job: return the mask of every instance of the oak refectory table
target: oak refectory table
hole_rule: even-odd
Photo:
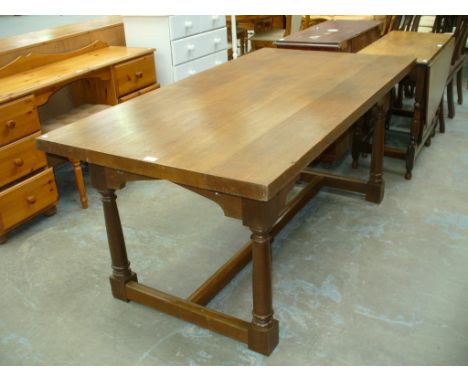
[[[367,200],[378,203],[383,199],[384,184],[382,176],[383,143],[386,96],[394,85],[408,74],[414,64],[414,58],[355,55],[336,53],[272,49],[266,48],[225,64],[91,116],[40,137],[36,142],[39,148],[50,153],[73,157],[89,163],[91,183],[101,193],[112,263],[111,287],[114,297],[126,301],[136,301],[248,344],[250,349],[263,354],[270,354],[279,342],[279,326],[273,315],[271,275],[271,239],[324,185],[364,193]],[[252,231],[251,240],[211,277],[187,298],[173,296],[139,283],[136,275],[130,268],[114,192],[127,182],[142,179],[165,179],[216,202],[227,216],[238,219]],[[327,174],[311,170],[308,165],[339,136],[370,109],[377,115],[369,181]],[[205,305],[253,258],[253,319],[249,322],[210,309]],[[303,186],[298,195],[287,204],[286,195],[297,182]],[[312,62],[316,70],[310,70]]]

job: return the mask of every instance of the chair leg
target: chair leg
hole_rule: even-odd
[[[76,182],[77,187],[80,195],[81,204],[83,209],[86,209],[88,206],[86,191],[81,165],[79,160],[71,159],[69,160],[72,164],[75,176]]]
[[[463,87],[462,83],[463,79],[463,66],[462,66],[457,73],[457,90],[458,100],[458,104],[461,105],[463,104]]]
[[[441,102],[439,106],[439,111],[438,115],[439,119],[439,129],[440,133],[445,133],[445,128],[444,109],[444,98],[442,95],[442,99]]]
[[[453,79],[449,81],[447,85],[447,93],[448,113],[448,117],[452,119],[454,117],[455,113],[453,95]]]
[[[400,108],[402,107],[403,91],[404,84],[400,83],[399,82],[397,92],[397,96],[395,102],[395,107]]]

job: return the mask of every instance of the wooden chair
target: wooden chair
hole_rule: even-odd
[[[250,39],[252,46],[252,50],[257,50],[266,47],[275,47],[274,42],[284,37],[288,36],[291,32],[291,15],[285,17],[285,28],[272,28],[268,30],[261,32],[256,32]]]
[[[391,20],[389,23],[387,33],[391,30],[396,31],[417,32],[421,18],[421,15],[398,15],[396,16],[391,16]],[[415,83],[409,77],[405,77],[398,85],[398,90],[395,102],[396,107],[402,107],[403,94],[408,98],[414,97],[415,87]]]
[[[248,40],[248,32],[247,28],[241,27],[236,22],[236,40],[239,41],[240,55],[244,55],[248,50],[247,46]],[[233,50],[231,22],[231,16],[226,16],[227,33],[228,43],[228,60],[232,60],[233,56]]]
[[[391,31],[417,31],[421,17],[421,16],[394,15],[393,15],[385,16],[384,26],[383,30],[382,35],[384,35]]]
[[[237,27],[236,30],[236,40],[238,40],[239,40],[240,56],[241,56],[247,53],[248,49],[247,45],[248,41],[248,33],[247,29],[239,27]],[[228,35],[228,60],[232,60],[233,58],[233,49],[232,36],[231,29],[228,27],[227,31]],[[236,41],[236,45],[237,45],[237,41]]]
[[[454,27],[456,27],[457,20],[457,16],[445,15],[436,15],[432,30],[433,33],[450,33],[452,32]]]
[[[454,33],[455,45],[451,63],[451,67],[447,82],[447,92],[448,114],[449,119],[455,117],[455,111],[453,95],[453,82],[456,75],[457,85],[458,104],[463,104],[463,69],[465,58],[464,52],[468,35],[468,16],[458,16],[456,24],[456,28]]]
[[[420,22],[421,16],[419,15],[400,15],[398,16],[392,16],[394,17],[393,22],[391,25],[391,30],[406,31],[417,31]]]

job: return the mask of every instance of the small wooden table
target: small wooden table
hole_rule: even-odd
[[[112,262],[111,288],[115,298],[139,302],[248,344],[249,348],[263,354],[270,354],[279,342],[278,322],[273,316],[270,239],[324,186],[335,187],[365,194],[367,200],[378,203],[383,199],[384,185],[382,173],[385,97],[393,86],[409,73],[415,61],[409,57],[362,56],[336,53],[272,49],[265,48],[128,102],[106,110],[41,137],[37,141],[38,147],[50,153],[72,156],[89,162],[92,185],[101,193]],[[187,298],[176,297],[138,283],[136,274],[130,269],[114,191],[123,187],[126,182],[139,179],[165,179],[203,196],[218,204],[226,215],[241,220],[252,232],[251,240],[211,277]],[[316,172],[307,167],[324,149],[370,109],[376,117],[370,177],[368,181]],[[206,308],[210,300],[253,258],[253,319],[249,322]],[[296,183],[303,188],[290,203],[286,204],[286,196]],[[317,70],[309,70],[311,61],[315,63]],[[340,76],[330,75],[340,71]]]
[[[385,147],[385,155],[406,160],[406,179],[411,179],[415,159],[425,143],[430,145],[430,138],[434,134],[437,123],[443,124],[443,96],[450,68],[450,64],[454,46],[454,39],[452,35],[433,33],[427,33],[392,31],[377,41],[362,50],[357,54],[368,55],[401,56],[417,56],[417,64],[411,73],[409,77],[415,84],[415,101],[413,110],[393,109],[392,113],[412,117],[409,145],[406,150],[389,147]],[[366,146],[368,152],[370,147]]]
[[[318,50],[323,50],[347,52],[356,52],[370,44],[380,37],[380,27],[383,21],[371,20],[329,20],[292,34],[275,42],[275,45],[279,48]]]

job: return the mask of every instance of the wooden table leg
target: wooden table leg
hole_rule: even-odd
[[[99,190],[103,206],[108,240],[112,263],[112,274],[110,280],[113,296],[124,301],[128,301],[125,284],[130,281],[138,281],[137,276],[130,268],[130,264],[128,260],[124,238],[116,200],[115,190],[109,189],[105,190]]]
[[[70,157],[70,161],[72,164],[75,176],[76,182],[77,187],[80,195],[81,204],[83,209],[86,209],[88,206],[87,198],[86,194],[86,190],[84,182],[83,174],[80,162],[79,160],[71,159]]]
[[[278,197],[268,202],[261,202],[244,199],[242,207],[243,213],[243,223],[251,229],[252,233],[252,283],[253,303],[252,320],[248,334],[248,348],[263,354],[268,355],[272,352],[279,342],[279,322],[273,318],[272,292],[271,271],[272,273],[271,260],[271,239],[270,232],[281,211],[282,206]]]
[[[405,179],[409,181],[412,177],[412,170],[414,166],[414,163],[416,155],[416,145],[417,139],[422,122],[421,119],[421,111],[420,104],[416,101],[414,108],[414,114],[410,131],[410,141],[406,153],[406,168]]]
[[[252,322],[249,331],[248,345],[250,349],[267,355],[270,354],[279,342],[279,326],[278,321],[273,319],[272,295],[271,272],[271,237],[269,232],[261,231],[254,231],[251,237],[252,241],[252,270],[253,316]]]
[[[377,203],[382,201],[384,194],[383,167],[384,147],[385,128],[387,109],[387,97],[383,104],[376,105],[373,110],[375,121],[375,126],[372,141],[372,151],[370,171],[370,175],[368,183],[369,187],[366,196],[366,200]]]
[[[108,241],[112,264],[112,274],[110,278],[112,293],[115,298],[125,301],[129,301],[125,284],[130,281],[138,282],[137,276],[130,268],[130,264],[127,257],[126,247],[116,200],[115,190],[125,187],[125,182],[116,175],[115,171],[107,169],[103,167],[89,164],[90,176],[92,185],[101,195]]]

